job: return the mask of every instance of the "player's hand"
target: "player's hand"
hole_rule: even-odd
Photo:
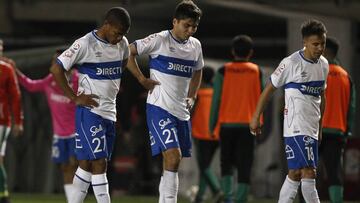
[[[249,128],[250,128],[250,132],[252,135],[257,136],[261,134],[261,128],[259,119],[258,119],[254,117],[253,117],[250,123]]]
[[[142,78],[144,79],[140,80],[140,82],[144,88],[150,91],[151,94],[153,90],[156,85],[160,85],[160,82],[153,80],[149,78]]]
[[[12,132],[13,136],[17,137],[23,134],[23,126],[18,124],[15,124],[12,129]]]
[[[187,97],[189,98],[185,98],[186,106],[187,109],[190,110],[193,108],[195,102],[195,98],[193,98]]]
[[[99,105],[97,101],[94,100],[100,98],[96,95],[92,94],[89,95],[82,93],[79,95],[77,95],[73,101],[74,101],[76,105],[83,106],[91,108],[98,107]]]

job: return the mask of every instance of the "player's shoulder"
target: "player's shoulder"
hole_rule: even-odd
[[[319,59],[319,62],[325,65],[325,66],[329,66],[329,62],[328,61],[325,57],[321,55]]]
[[[192,36],[189,38],[189,40],[190,42],[195,43],[201,45],[201,44],[200,40]]]
[[[2,67],[3,71],[10,72],[11,72],[11,71],[13,68],[11,64],[3,60],[0,60],[0,66]]]
[[[129,41],[128,40],[124,35],[122,39],[120,42],[119,41],[117,45],[121,48],[124,48],[129,46]]]

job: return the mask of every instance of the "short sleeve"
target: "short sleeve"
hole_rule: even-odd
[[[124,50],[123,53],[123,60],[128,59],[130,54],[129,45],[128,41],[125,37],[123,38],[124,42],[122,46],[124,46],[119,48]]]
[[[204,65],[204,61],[203,56],[201,44],[199,44],[199,46],[198,50],[199,48],[198,52],[199,50],[199,55],[196,62],[196,66],[195,66],[194,70],[198,70],[202,69]]]
[[[150,35],[145,38],[137,40],[134,43],[136,47],[138,55],[149,54],[154,50],[156,50],[157,46],[159,46],[159,44],[160,40],[159,40],[161,36],[160,37],[159,33],[155,33]]]
[[[278,88],[286,84],[289,80],[291,75],[290,76],[291,65],[285,58],[279,65],[273,73],[272,73],[270,78],[272,83],[274,87]]]
[[[70,70],[72,66],[76,64],[84,57],[86,48],[86,44],[83,40],[79,39],[80,40],[77,40],[66,50],[57,58],[57,63],[58,63],[66,70]]]

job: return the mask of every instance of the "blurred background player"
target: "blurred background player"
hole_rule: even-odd
[[[9,137],[12,120],[14,123],[11,130],[13,135],[17,136],[22,133],[23,129],[22,122],[23,124],[21,101],[21,96],[15,73],[13,67],[15,65],[14,61],[3,56],[3,42],[0,38],[0,203],[6,203],[10,202],[9,197],[9,193],[7,187],[7,183],[6,172],[4,166],[4,158],[6,149],[6,145],[7,139]]]
[[[218,179],[211,169],[211,163],[215,153],[219,145],[219,140],[218,136],[212,135],[208,127],[209,120],[210,116],[211,102],[213,94],[212,80],[214,75],[214,70],[210,67],[205,66],[203,69],[203,75],[201,84],[197,94],[197,98],[195,103],[191,117],[192,129],[192,134],[196,151],[196,157],[199,169],[199,179],[198,190],[194,200],[192,202],[199,203],[204,201],[204,195],[206,191],[207,186],[209,186],[214,197],[217,198],[221,194],[220,185]]]
[[[75,158],[75,103],[65,96],[61,88],[56,83],[52,74],[48,74],[46,77],[37,80],[33,80],[24,75],[20,70],[16,68],[16,72],[18,76],[19,83],[29,92],[41,92],[45,93],[51,113],[52,119],[53,133],[52,160],[59,165],[62,172],[64,185],[64,189],[68,203],[70,201],[70,197],[72,190],[72,182],[77,165],[77,162]],[[74,69],[66,72],[67,77],[69,84],[75,92],[77,91],[78,85],[78,72]],[[56,59],[64,50],[57,50],[52,59],[52,65],[56,63]]]
[[[327,87],[325,93],[327,101],[323,118],[323,136],[319,151],[325,167],[330,186],[328,188],[330,200],[333,203],[343,203],[343,183],[344,179],[343,162],[343,155],[347,137],[351,135],[352,126],[355,113],[355,86],[352,82],[349,75],[345,69],[341,67],[341,66],[336,58],[339,48],[339,42],[334,38],[326,38],[326,47],[324,53],[324,57],[329,61],[329,73],[327,79]]]
[[[149,92],[147,100],[147,122],[149,130],[152,153],[153,156],[163,153],[163,175],[160,181],[159,188],[159,202],[173,203],[177,202],[177,195],[179,187],[178,170],[182,157],[191,157],[191,134],[190,113],[189,111],[192,107],[199,87],[201,82],[202,68],[204,64],[200,41],[192,36],[197,30],[202,12],[192,1],[183,1],[176,6],[172,23],[174,28],[153,34],[141,40],[137,40],[129,46],[131,53],[128,65],[138,69],[135,55],[150,55],[150,77],[155,80],[159,81],[160,85],[156,86],[152,92]]]
[[[215,135],[220,134],[221,162],[221,186],[224,193],[224,202],[233,202],[233,168],[237,168],[237,190],[235,194],[235,201],[239,203],[246,202],[249,190],[250,178],[251,170],[254,157],[255,138],[251,134],[249,130],[249,125],[262,89],[262,75],[259,66],[249,61],[253,54],[253,41],[248,35],[239,35],[233,38],[231,52],[233,57],[233,61],[226,64],[217,71],[214,82],[214,91],[211,109],[210,124],[210,129]]]
[[[294,201],[301,180],[301,189],[306,202],[316,203],[320,202],[315,183],[317,163],[318,159],[318,144],[321,140],[322,118],[325,107],[325,94],[326,80],[328,73],[328,62],[322,55],[325,48],[326,36],[326,28],[322,22],[315,20],[307,20],[301,26],[301,30],[304,48],[283,59],[278,67],[272,74],[269,81],[261,95],[251,122],[250,127],[251,133],[256,136],[261,134],[261,130],[260,117],[269,99],[277,88],[284,86],[285,90],[284,129],[285,152],[287,157],[288,167],[288,174],[282,186],[279,197],[279,203],[289,203]]]

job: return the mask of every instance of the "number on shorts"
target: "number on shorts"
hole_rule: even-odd
[[[314,157],[313,148],[310,146],[306,146],[305,149],[307,150],[308,160],[310,160],[314,161]]]
[[[174,141],[171,137],[171,132],[172,131],[174,135],[176,141],[178,141],[177,138],[176,132],[175,128],[171,128],[171,131],[169,130],[170,129],[165,129],[162,134],[166,136],[167,137],[165,141],[165,144],[172,143]]]
[[[92,139],[92,143],[93,143],[97,142],[94,152],[95,153],[101,152],[105,150],[105,135],[101,136],[101,138],[98,138],[96,137]],[[101,140],[99,139],[103,139],[104,144],[102,150],[101,147]]]

